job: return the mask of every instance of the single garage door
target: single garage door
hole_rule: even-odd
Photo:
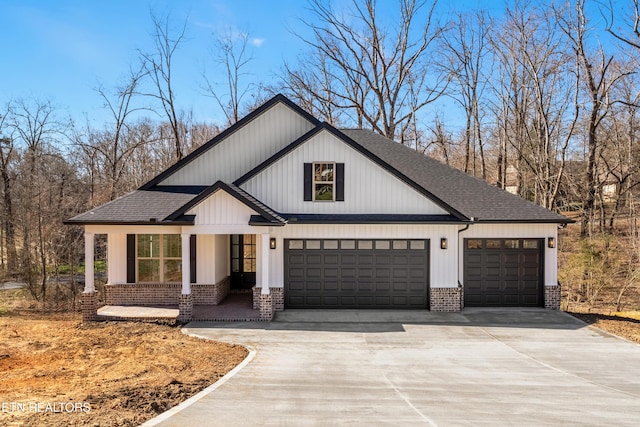
[[[290,239],[284,241],[285,294],[285,308],[318,308],[427,309],[429,266],[428,240],[397,240],[313,239]]]
[[[543,245],[543,239],[465,239],[464,254],[464,295],[465,307],[517,306],[526,307],[536,307],[543,306],[543,259],[542,255]]]

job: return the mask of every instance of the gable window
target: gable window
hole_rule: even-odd
[[[313,179],[314,201],[334,201],[335,187],[335,163],[314,163],[314,175]]]
[[[303,201],[333,201],[340,202],[345,200],[345,164],[333,162],[316,162],[312,163],[304,163],[304,194]]]
[[[140,234],[136,236],[136,252],[137,282],[173,283],[171,282],[179,283],[182,279],[182,259],[181,236],[178,234]]]

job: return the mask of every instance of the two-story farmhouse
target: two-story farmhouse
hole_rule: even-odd
[[[108,235],[108,265],[107,302],[136,305],[179,304],[180,320],[190,320],[194,304],[219,304],[233,289],[253,289],[253,303],[263,319],[271,319],[274,311],[291,308],[412,309],[454,312],[469,306],[531,306],[558,309],[561,291],[557,280],[557,228],[570,220],[367,130],[337,129],[314,118],[280,94],[132,193],[72,218],[67,223],[84,225],[86,249],[85,319],[95,318],[95,289],[93,279],[94,234]]]

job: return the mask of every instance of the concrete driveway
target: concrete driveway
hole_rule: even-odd
[[[460,313],[333,311],[288,311],[280,313],[275,322],[234,324],[190,323],[184,332],[220,341],[243,344],[256,351],[253,359],[228,380],[186,407],[148,423],[166,426],[314,426],[351,425],[374,426],[526,425],[637,426],[640,419],[640,346],[594,329],[564,313],[544,310],[466,310]]]

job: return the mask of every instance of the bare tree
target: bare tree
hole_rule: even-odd
[[[434,22],[435,0],[427,5],[425,1],[409,0],[398,0],[399,20],[387,26],[379,21],[375,0],[352,0],[348,16],[343,15],[321,0],[311,0],[312,19],[304,23],[313,31],[313,38],[303,39],[310,47],[312,54],[322,57],[324,68],[322,72],[331,79],[331,85],[324,85],[330,92],[319,101],[332,103],[334,108],[347,110],[354,115],[356,125],[362,124],[387,137],[404,139],[403,131],[409,128],[412,116],[442,95],[449,78],[432,67],[430,53],[444,30]],[[295,77],[303,80],[302,88],[313,88],[317,86],[314,81],[305,81],[308,77],[315,78],[315,73],[298,72]]]
[[[175,160],[179,160],[184,156],[183,143],[184,127],[180,119],[176,104],[174,88],[173,71],[173,62],[174,56],[179,47],[185,40],[187,20],[174,32],[170,25],[170,20],[168,16],[160,18],[151,12],[151,17],[154,29],[153,36],[155,47],[155,53],[140,53],[144,66],[154,85],[155,91],[145,94],[158,100],[170,125],[174,142]]]
[[[16,244],[16,235],[14,222],[13,193],[14,182],[16,178],[14,168],[15,155],[13,138],[9,136],[3,136],[3,132],[9,130],[7,124],[10,107],[9,103],[0,117],[0,176],[2,181],[3,219],[2,226],[4,233],[4,246],[6,247],[7,259],[7,271],[11,274],[16,272],[18,266]]]
[[[212,82],[204,72],[205,87],[206,91],[216,102],[225,115],[228,125],[232,125],[240,119],[242,102],[250,90],[255,86],[251,83],[246,83],[245,79],[249,74],[246,69],[253,59],[253,55],[249,48],[250,39],[248,33],[235,34],[230,32],[215,39],[213,58],[215,62],[224,69],[225,83],[223,84],[225,88],[223,94],[218,90],[216,82]]]
[[[608,114],[611,101],[609,97],[612,86],[619,80],[623,78],[627,73],[616,73],[612,66],[613,56],[606,53],[602,45],[594,52],[589,51],[589,22],[585,12],[585,0],[575,0],[575,6],[566,8],[566,12],[557,15],[570,42],[570,47],[575,54],[581,71],[580,76],[585,89],[588,101],[584,108],[587,116],[586,130],[587,162],[585,173],[585,186],[583,206],[583,214],[581,220],[581,236],[586,236],[595,210],[596,193],[598,188],[597,165],[598,155],[602,147],[602,142],[599,138],[598,129],[604,117]]]
[[[449,92],[451,97],[462,107],[465,113],[466,123],[464,138],[465,156],[464,171],[476,177],[476,147],[480,158],[480,176],[486,181],[487,175],[482,128],[482,122],[481,99],[487,83],[485,75],[485,61],[488,55],[489,41],[488,36],[492,30],[492,24],[483,11],[472,14],[459,14],[451,32],[444,36],[444,57],[448,59],[444,67],[453,77],[453,89]]]

